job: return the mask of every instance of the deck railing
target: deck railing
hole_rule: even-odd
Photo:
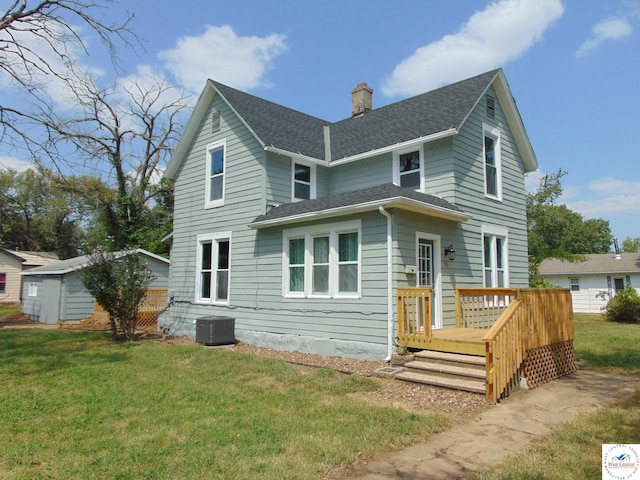
[[[486,375],[487,387],[486,392],[487,400],[494,402],[509,395],[510,390],[517,385],[524,360],[529,356],[541,351],[544,353],[554,346],[569,344],[569,350],[561,351],[559,356],[549,354],[550,362],[543,362],[531,369],[533,374],[551,379],[556,377],[558,372],[564,369],[565,374],[572,370],[573,354],[572,343],[574,336],[572,301],[570,292],[565,289],[516,289],[514,298],[497,322],[493,324],[483,339],[486,349]]]
[[[506,311],[510,304],[515,298],[517,293],[517,289],[501,288],[460,288],[455,291],[456,301],[456,328],[476,328],[487,329],[496,323],[502,314]]]
[[[432,288],[414,287],[398,288],[396,297],[397,303],[398,333],[398,343],[401,345],[410,345],[414,347],[426,346],[431,337],[432,315]]]

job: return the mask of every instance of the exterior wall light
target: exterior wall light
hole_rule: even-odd
[[[455,250],[452,244],[445,248],[444,252],[445,256],[447,256],[450,261],[454,261],[455,259]]]

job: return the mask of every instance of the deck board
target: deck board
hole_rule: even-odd
[[[489,329],[459,328],[446,328],[432,331],[432,337],[426,346],[421,348],[438,351],[485,356],[485,345],[482,339]]]

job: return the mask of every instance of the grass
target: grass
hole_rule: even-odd
[[[18,303],[18,305],[6,306],[0,305],[0,322],[7,317],[11,315],[14,315],[20,313],[21,309],[21,307]]]
[[[472,478],[486,480],[539,480],[544,479],[577,480],[601,478],[601,460],[602,444],[640,444],[640,387],[632,395],[613,405],[601,409],[593,414],[583,415],[572,421],[558,426],[551,435],[533,442],[528,448],[513,455],[503,464],[481,472]],[[586,364],[587,368],[601,368],[616,373],[640,374],[640,325],[607,322],[602,315],[574,314],[576,332],[574,345],[578,359]]]
[[[380,388],[375,379],[344,375],[320,368],[305,376],[287,363],[259,358],[222,349],[208,349],[198,345],[179,345],[160,342],[112,343],[104,333],[53,330],[0,330],[0,479],[75,479],[98,478],[138,479],[248,479],[307,479],[320,477],[333,468],[351,463],[388,449],[400,447],[445,427],[445,417],[416,415],[397,409],[365,405],[351,394]]]

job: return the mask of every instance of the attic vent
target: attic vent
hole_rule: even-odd
[[[219,111],[213,111],[211,115],[211,133],[214,133],[220,130],[220,122],[221,116]]]
[[[486,113],[488,118],[495,118],[495,101],[493,97],[487,94],[486,99]]]

